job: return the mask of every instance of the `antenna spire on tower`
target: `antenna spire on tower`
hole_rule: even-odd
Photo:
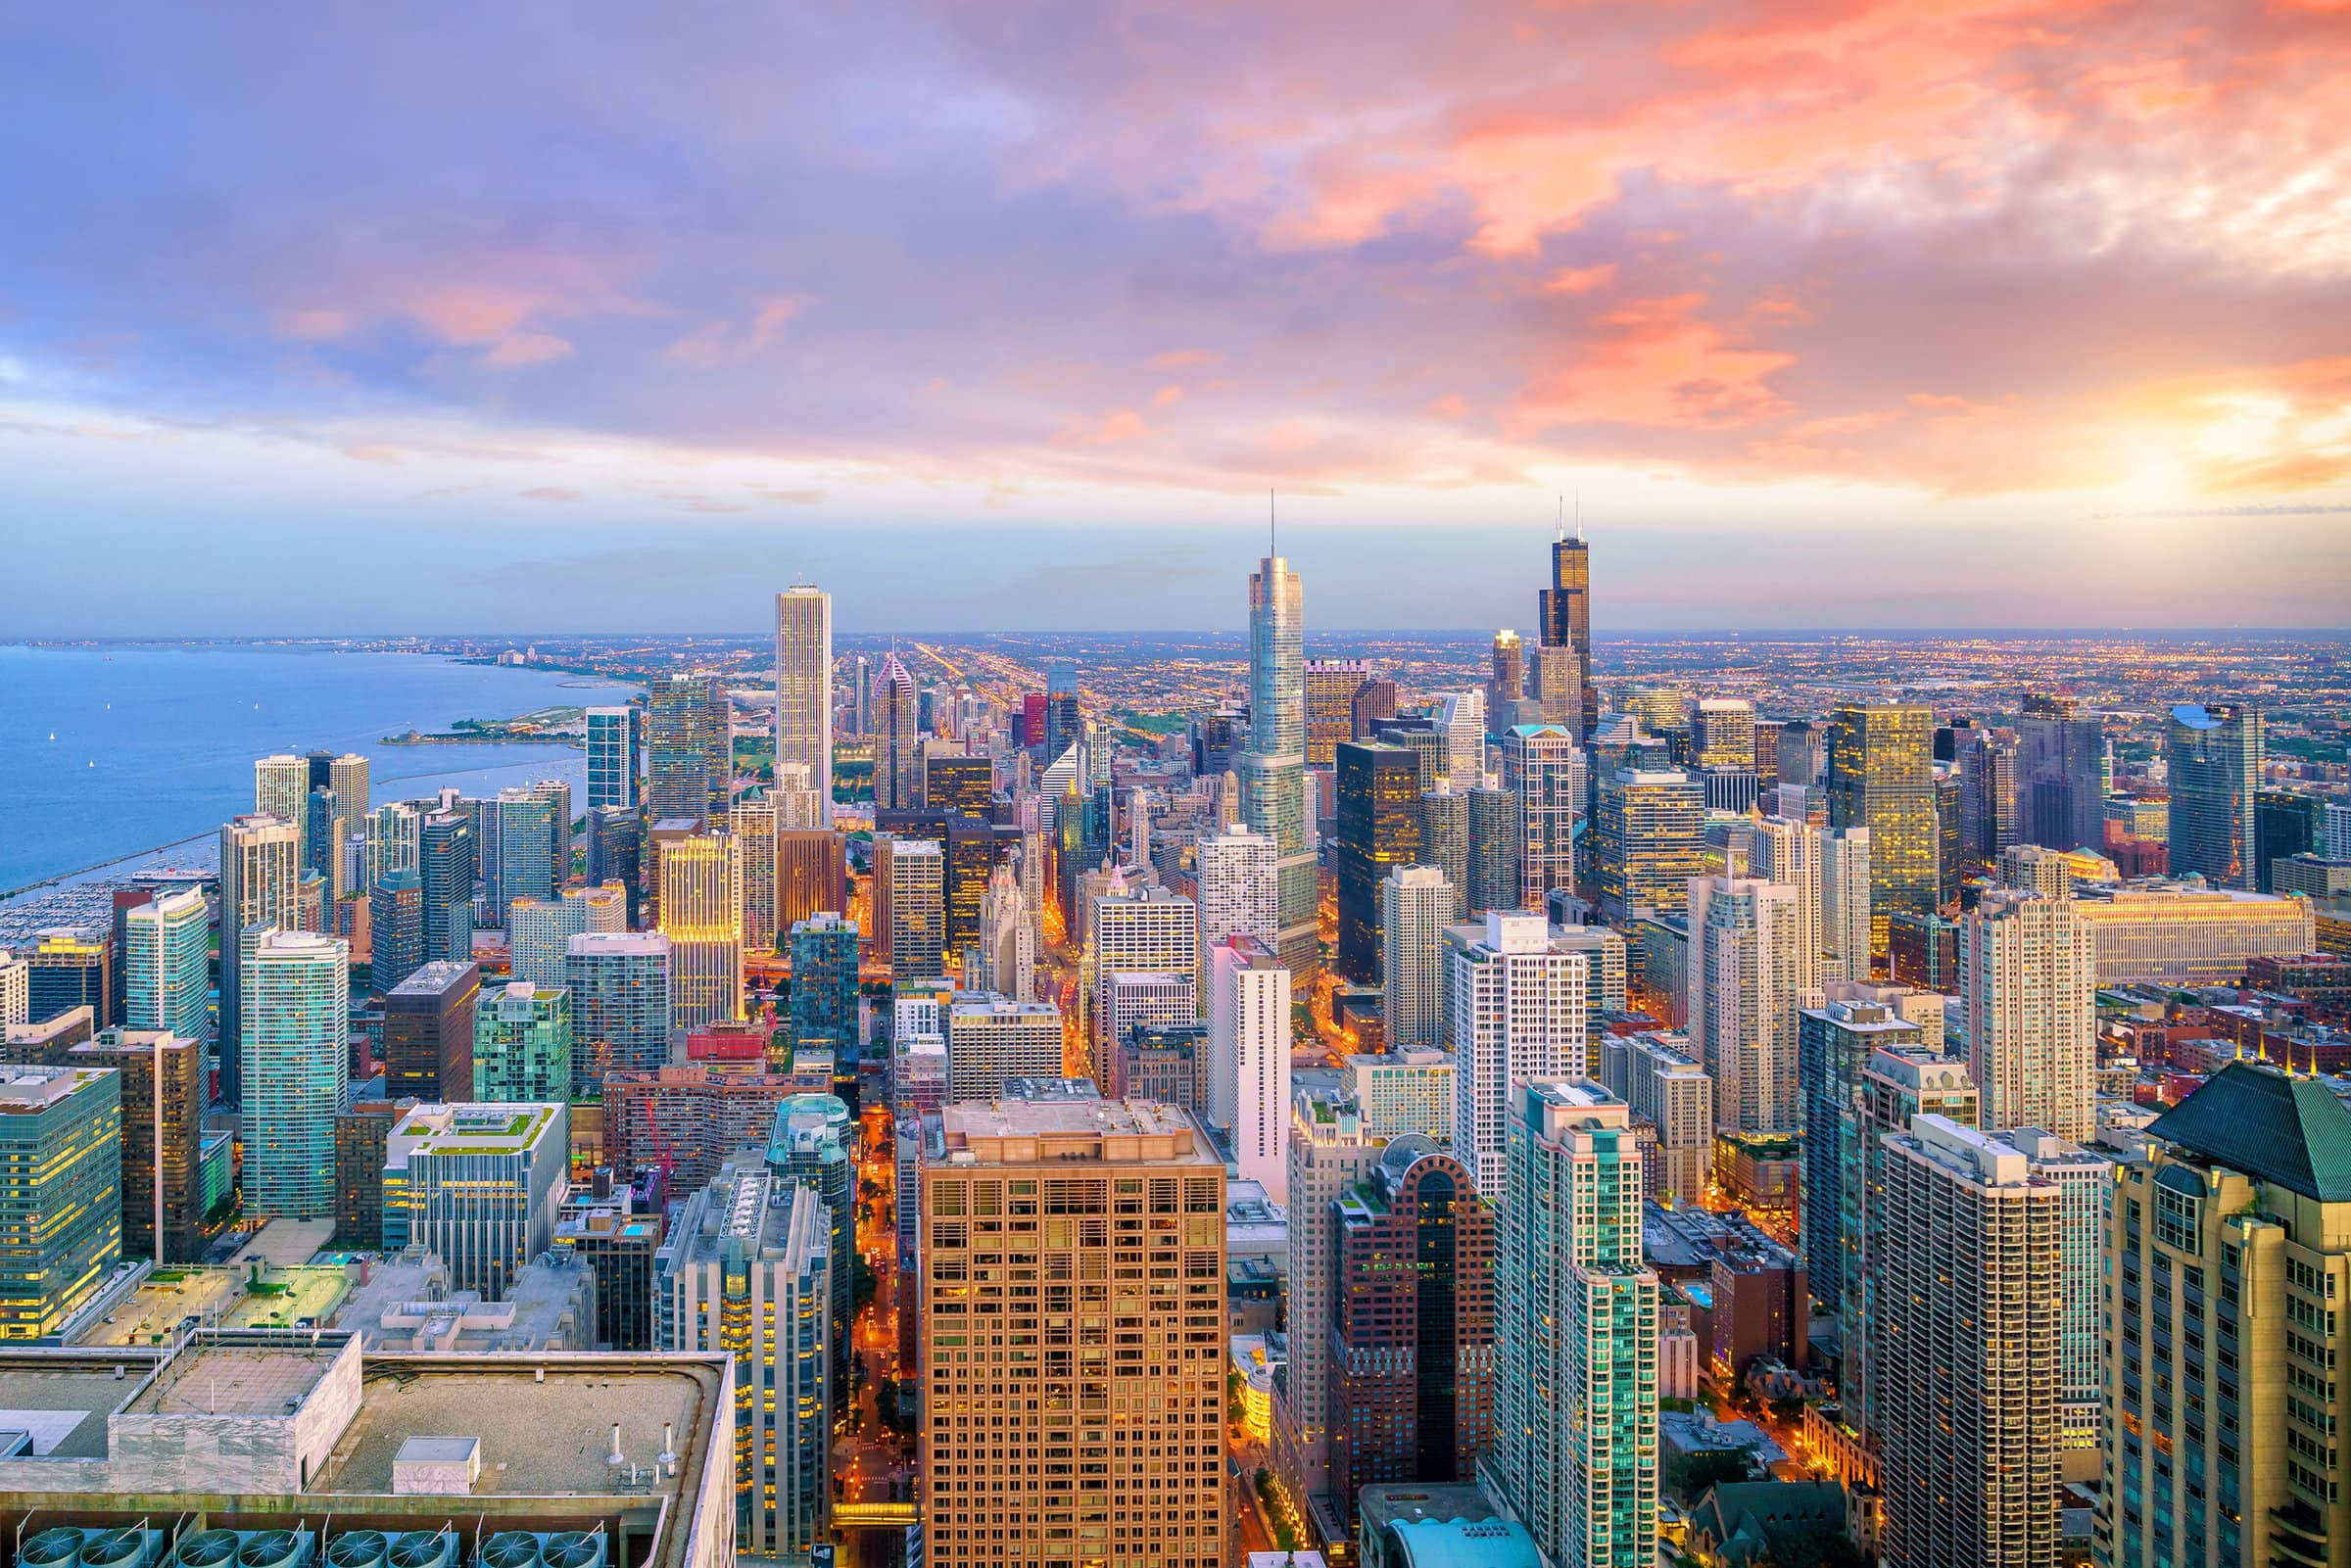
[[[1565,539],[1565,499],[1563,495],[1558,498],[1559,510],[1555,535],[1556,540],[1563,543]]]
[[[1275,491],[1270,487],[1269,492],[1269,556],[1277,555],[1275,522]]]

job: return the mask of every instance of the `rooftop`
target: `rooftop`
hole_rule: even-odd
[[[2208,1160],[2322,1202],[2351,1202],[2351,1107],[2317,1079],[2291,1078],[2270,1068],[2240,1062],[2228,1065],[2146,1129],[2149,1135]]]
[[[1174,1162],[1204,1166],[1218,1164],[1188,1115],[1177,1107],[1142,1101],[1093,1100],[972,1102],[949,1105],[939,1113],[939,1143],[926,1150],[926,1164],[1026,1163],[1083,1160],[1106,1163]]]

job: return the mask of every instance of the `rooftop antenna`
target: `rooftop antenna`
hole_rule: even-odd
[[[1277,546],[1275,541],[1275,491],[1270,487],[1269,492],[1269,555],[1272,556],[1277,554]]]
[[[1566,535],[1565,522],[1565,497],[1562,495],[1558,498],[1559,505],[1559,517],[1555,537],[1557,542],[1564,543]]]
[[[1575,536],[1580,543],[1584,540],[1584,534],[1581,523],[1580,500],[1580,489],[1575,495]]]

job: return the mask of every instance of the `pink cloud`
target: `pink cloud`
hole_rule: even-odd
[[[356,320],[349,311],[325,307],[280,312],[275,318],[274,327],[280,336],[307,341],[326,341],[342,337],[352,329]]]
[[[1607,286],[1615,276],[1617,264],[1610,262],[1576,268],[1565,268],[1553,273],[1543,285],[1547,293],[1577,294],[1590,292]]]
[[[1078,420],[1065,425],[1051,439],[1055,447],[1074,448],[1108,447],[1131,441],[1151,433],[1140,414],[1131,408],[1122,407],[1095,421]]]
[[[573,346],[562,338],[541,333],[519,333],[502,339],[483,358],[483,363],[496,368],[515,368],[543,363],[571,356],[574,352]]]

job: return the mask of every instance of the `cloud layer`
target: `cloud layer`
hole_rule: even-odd
[[[207,434],[317,447],[418,498],[485,483],[503,497],[592,500],[620,489],[671,512],[817,507],[865,484],[951,488],[995,500],[1036,492],[1496,492],[1612,472],[1728,487],[1869,487],[1922,505],[2028,494],[2180,507],[2340,493],[2351,465],[2351,11],[2324,1],[1399,0],[1377,7],[1073,0],[880,4],[749,8],[47,8],[0,23],[0,440]],[[514,464],[504,485],[455,468]]]

